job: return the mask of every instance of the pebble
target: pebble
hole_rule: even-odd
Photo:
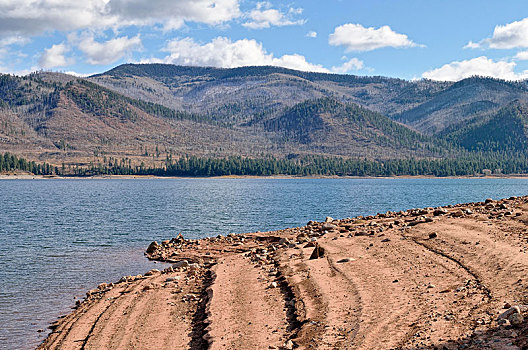
[[[344,258],[339,260],[338,259],[337,263],[345,263],[355,261],[355,259],[353,258]]]

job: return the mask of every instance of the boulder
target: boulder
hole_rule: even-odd
[[[148,246],[148,247],[146,251],[147,254],[151,254],[155,252],[160,246],[158,242],[154,241]]]
[[[333,218],[328,216],[328,217],[325,218],[325,222],[328,223],[332,222],[333,221],[335,220]]]
[[[330,223],[324,223],[321,228],[322,231],[330,231],[335,229],[336,227],[336,226]]]
[[[323,247],[316,243],[316,245],[309,259],[311,260],[320,258],[324,257],[325,253],[325,251]]]

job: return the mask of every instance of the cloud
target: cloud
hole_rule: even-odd
[[[383,26],[377,29],[372,27],[366,28],[359,24],[346,24],[336,27],[334,33],[330,34],[329,39],[329,44],[335,46],[345,46],[347,51],[369,51],[385,47],[404,48],[420,46],[408,38],[407,35],[394,32],[389,26]]]
[[[467,49],[476,49],[481,47],[482,46],[478,43],[472,42],[474,41],[470,41],[462,48]]]
[[[212,25],[220,24],[241,16],[238,0],[84,0],[0,0],[0,35],[4,36],[13,35],[32,36],[55,31],[69,31],[83,29],[119,28],[124,26],[162,24],[168,29],[180,28],[185,22],[197,22]]]
[[[469,60],[459,61],[455,61],[436,69],[430,70],[422,74],[422,77],[428,79],[446,81],[458,81],[462,79],[477,75],[498,78],[508,80],[519,80],[528,78],[528,71],[518,74],[514,70],[516,66],[516,62],[498,61],[494,61],[484,56],[482,56]]]
[[[62,44],[58,44],[54,45],[50,48],[46,49],[39,59],[39,65],[41,68],[48,69],[56,67],[62,67],[67,66],[73,63],[72,60],[65,57],[65,53],[69,51],[69,50],[63,42]]]
[[[306,37],[313,38],[317,38],[317,34],[318,36],[317,32],[313,31],[309,31],[306,35]]]
[[[469,42],[465,47],[474,48],[482,48],[486,47],[494,49],[503,49],[526,48],[528,47],[528,18],[524,18],[524,19],[503,25],[497,25],[494,29],[492,36],[489,38],[484,39],[477,43]]]
[[[125,36],[112,39],[102,43],[96,42],[92,36],[88,36],[81,40],[78,45],[79,49],[87,56],[87,63],[94,65],[108,65],[122,58],[132,51],[141,47],[141,40],[139,36],[129,38]]]
[[[522,52],[519,52],[515,55],[514,59],[521,60],[528,60],[528,51],[520,51]]]
[[[195,66],[210,66],[215,67],[230,68],[246,66],[278,66],[305,71],[322,72],[329,72],[329,70],[320,65],[308,62],[304,56],[296,54],[286,55],[279,57],[274,57],[273,53],[268,53],[261,44],[255,40],[243,39],[237,41],[233,41],[224,37],[218,37],[207,43],[203,44],[196,43],[192,38],[175,39],[169,42],[164,50],[170,54],[162,60],[156,59],[144,60],[143,63],[154,62],[162,62],[180,65]]]
[[[364,68],[364,62],[356,58],[353,58],[345,62],[340,66],[336,66],[332,67],[332,72],[339,73],[345,73],[353,71],[360,70]]]
[[[287,14],[285,14],[276,9],[270,9],[271,4],[268,2],[261,2],[257,4],[256,9],[252,10],[248,15],[250,20],[248,22],[241,24],[245,27],[252,29],[258,29],[269,28],[272,26],[284,26],[301,25],[307,21],[303,19],[296,20],[291,17],[301,14],[304,10],[300,9],[290,8]]]
[[[108,4],[106,8],[109,14],[117,17],[126,23],[136,25],[145,25],[159,23],[164,23],[166,29],[176,29],[182,26],[186,22],[197,22],[211,25],[215,25],[223,23],[239,17],[241,14],[238,0],[151,0],[147,1],[143,0],[109,0]]]

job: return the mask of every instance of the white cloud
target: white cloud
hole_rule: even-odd
[[[31,36],[54,31],[67,31],[85,29],[118,28],[129,25],[143,25],[162,24],[168,29],[180,28],[185,22],[196,22],[214,25],[229,21],[240,16],[239,0],[85,0],[0,0],[0,36],[14,35]]]
[[[345,46],[347,51],[369,51],[385,47],[403,48],[419,46],[408,38],[407,35],[394,32],[389,26],[383,26],[377,29],[372,27],[366,28],[359,24],[353,24],[345,24],[335,28],[335,31],[329,37],[329,44],[335,46]]]
[[[528,60],[528,51],[521,51],[516,54],[514,58],[518,60]]]
[[[309,31],[306,35],[306,37],[313,38],[317,38],[317,34],[318,36],[317,32],[313,31]]]
[[[64,43],[58,44],[52,46],[51,48],[45,49],[44,53],[40,56],[39,65],[40,67],[46,69],[57,67],[62,67],[67,66],[73,63],[70,59],[66,58],[65,55],[69,50]]]
[[[272,9],[270,2],[258,2],[255,10],[252,10],[248,15],[249,21],[241,25],[251,29],[258,29],[269,28],[272,26],[283,26],[300,25],[304,24],[307,20],[301,19],[296,20],[291,17],[301,14],[304,10],[300,9],[290,8],[287,14],[285,14],[276,9]]]
[[[346,73],[348,72],[360,70],[364,68],[364,62],[356,58],[353,58],[345,62],[340,66],[336,66],[332,67],[332,72],[339,73]]]
[[[467,49],[474,49],[479,48],[482,46],[478,43],[476,43],[472,41],[470,41],[462,48]]]
[[[484,39],[477,43],[469,42],[465,47],[474,48],[481,48],[486,47],[494,49],[503,49],[524,48],[528,48],[528,18],[524,18],[524,19],[503,25],[497,25],[494,29],[492,36],[489,38]]]
[[[446,81],[456,81],[476,75],[498,78],[508,80],[518,80],[528,78],[528,70],[517,75],[514,70],[516,66],[516,62],[498,61],[494,61],[484,56],[482,56],[470,60],[458,61],[454,61],[439,68],[428,71],[422,74],[422,77],[428,79]]]
[[[105,65],[110,64],[122,58],[132,51],[141,47],[141,40],[139,36],[129,38],[125,36],[112,39],[102,43],[96,42],[92,36],[88,36],[81,40],[78,45],[79,49],[87,56],[87,63],[95,65]]]
[[[229,68],[248,66],[278,66],[305,71],[322,72],[329,72],[329,70],[320,65],[309,63],[304,56],[296,54],[274,57],[273,53],[268,53],[261,44],[254,40],[244,39],[232,42],[229,38],[222,37],[217,37],[210,42],[203,44],[196,43],[192,38],[177,39],[169,42],[165,49],[170,55],[161,60],[157,59],[146,60],[142,63],[155,62],[161,62],[182,65],[207,66]]]

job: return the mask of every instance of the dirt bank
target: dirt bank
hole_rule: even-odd
[[[528,197],[436,208],[417,209],[362,218],[310,222],[307,226],[279,231],[194,240],[186,240],[181,237],[150,246],[147,255],[152,259],[174,262],[174,266],[162,271],[152,271],[144,276],[129,276],[114,284],[104,285],[90,292],[76,310],[56,323],[41,349],[395,349],[519,349],[528,346],[528,323],[524,321],[528,300]]]

